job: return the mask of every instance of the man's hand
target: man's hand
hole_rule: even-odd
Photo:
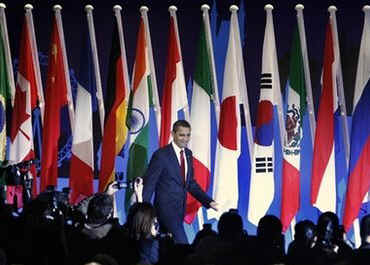
[[[135,177],[134,184],[134,190],[136,197],[137,202],[142,202],[143,200],[142,194],[143,192],[143,179],[141,177],[137,177],[136,179]]]
[[[209,207],[216,211],[218,211],[218,203],[215,201],[212,201],[212,203],[211,201],[209,205],[211,206]]]

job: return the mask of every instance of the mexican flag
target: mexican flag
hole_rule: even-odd
[[[301,147],[301,142],[303,138],[303,117],[306,111],[306,93],[304,72],[303,63],[303,59],[298,29],[297,28],[294,35],[291,53],[289,78],[287,86],[287,100],[286,123],[285,122],[286,129],[284,141],[283,156],[283,169],[281,219],[283,226],[283,231],[286,231],[294,217],[298,211],[300,202],[299,196],[300,186],[300,169]]]

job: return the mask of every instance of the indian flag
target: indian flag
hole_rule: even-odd
[[[130,138],[129,155],[127,171],[127,179],[132,180],[136,177],[142,176],[146,169],[148,161],[149,130],[150,108],[152,104],[151,99],[151,87],[150,68],[148,52],[148,44],[146,38],[144,21],[141,19],[138,35],[136,51],[136,56],[133,74],[133,83],[129,105],[128,120],[128,124],[130,131]],[[132,195],[132,191],[128,189],[126,191],[126,206],[129,207],[129,202]]]

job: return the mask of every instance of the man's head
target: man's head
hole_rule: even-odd
[[[369,214],[365,216],[364,216],[361,221],[360,230],[361,237],[362,241],[362,244],[370,244],[370,214]]]
[[[191,127],[189,123],[185,120],[177,120],[173,125],[172,134],[173,140],[176,145],[181,148],[185,148],[190,140],[191,132]]]
[[[311,247],[315,244],[316,238],[316,227],[314,223],[312,221],[308,220],[304,220],[299,222],[295,225],[295,233],[294,237],[297,242],[299,242],[307,247]]]
[[[323,212],[319,217],[317,223],[317,227],[318,239],[322,241],[323,240],[329,242],[331,242],[336,234],[339,227],[339,220],[336,214],[332,212]]]
[[[220,236],[223,240],[230,241],[238,240],[242,239],[243,235],[244,235],[243,226],[243,222],[241,217],[237,211],[233,210],[229,210],[228,212],[224,212],[221,216],[218,223],[218,231]]]
[[[104,193],[96,193],[90,201],[88,205],[87,215],[88,217],[88,221],[87,219],[88,224],[98,225],[102,224],[108,220],[112,215],[113,211],[113,200],[112,196],[109,195]]]

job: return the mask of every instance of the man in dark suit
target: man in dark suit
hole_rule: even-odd
[[[203,206],[217,210],[217,203],[205,193],[194,179],[193,173],[193,161],[192,152],[187,147],[191,133],[191,128],[189,123],[184,120],[178,120],[173,124],[172,135],[173,141],[165,147],[159,149],[153,154],[149,166],[144,176],[143,201],[150,202],[153,194],[155,191],[154,205],[156,209],[161,229],[171,233],[176,243],[187,244],[188,242],[183,225],[183,221],[186,207],[186,195],[188,190]]]

